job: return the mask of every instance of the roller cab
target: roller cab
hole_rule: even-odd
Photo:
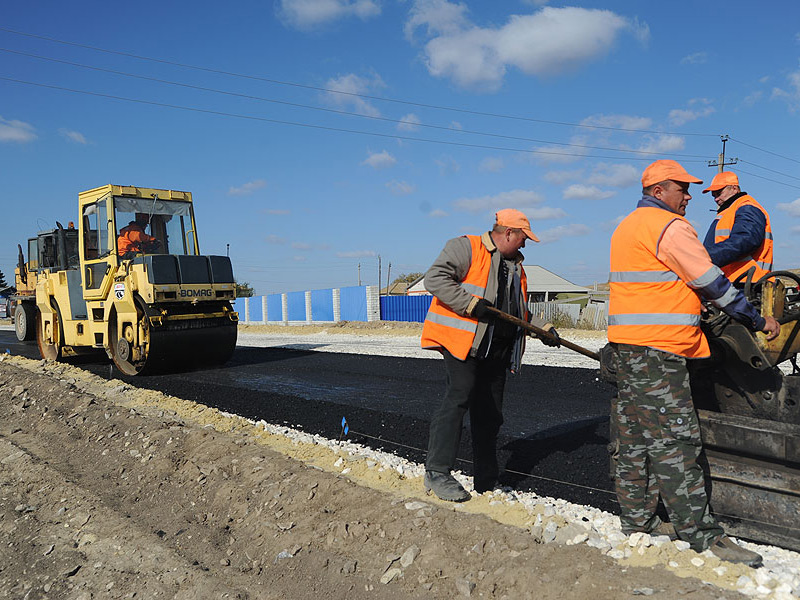
[[[123,373],[130,375],[198,364],[219,364],[227,361],[235,347],[238,315],[230,306],[235,297],[235,283],[230,258],[200,254],[191,193],[182,191],[109,185],[79,193],[78,261],[64,268],[40,272],[36,285],[37,339],[42,357],[52,359],[93,350],[104,350]]]

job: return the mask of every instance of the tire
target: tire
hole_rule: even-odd
[[[38,312],[34,306],[27,302],[17,303],[14,309],[14,314],[15,330],[16,336],[19,341],[32,341],[35,337]]]
[[[135,362],[131,360],[130,354],[131,350],[126,341],[122,340],[117,337],[117,317],[115,313],[111,318],[109,324],[109,339],[112,359],[116,367],[124,374],[130,376],[134,376],[139,374],[146,370],[149,353],[139,360]],[[149,351],[150,343],[150,330],[148,321],[141,301],[137,297],[136,301],[137,311],[137,323],[133,325],[137,327],[141,326],[145,333],[146,342],[144,345]]]
[[[47,360],[60,361],[62,357],[62,351],[64,344],[64,340],[62,324],[63,323],[59,307],[55,300],[51,298],[51,304],[55,313],[53,327],[56,331],[56,341],[52,344],[46,341],[43,320],[40,312],[37,315],[36,324],[37,344],[42,358]]]

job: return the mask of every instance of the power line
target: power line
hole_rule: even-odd
[[[704,137],[717,137],[717,134],[705,133],[671,132],[653,130],[595,125],[559,121],[480,111],[377,96],[291,82],[195,65],[107,49],[26,32],[0,27],[0,31],[18,35],[125,57],[211,73],[281,85],[348,96],[425,108],[482,116],[581,128],[640,133]]]
[[[653,156],[661,153],[651,151],[622,149],[604,146],[599,146],[561,142],[487,132],[463,129],[450,126],[444,126],[422,123],[412,123],[400,119],[364,114],[341,110],[303,104],[202,86],[142,75],[33,54],[0,47],[0,51],[28,57],[106,73],[196,90],[210,92],[235,97],[306,109],[343,115],[366,119],[409,125],[464,134],[478,135],[512,140],[554,145]],[[674,156],[684,158],[704,158],[704,155],[684,154],[671,154]]]
[[[772,169],[759,165],[743,159],[739,159],[739,162],[751,165],[758,168],[780,175],[793,179],[800,181],[800,177],[798,177]]]
[[[134,103],[234,118],[337,132],[422,142],[462,147],[524,153],[529,154],[539,154],[561,156],[574,156],[582,158],[599,158],[611,160],[623,160],[648,161],[653,157],[636,157],[595,155],[516,148],[450,141],[365,131],[269,118],[200,108],[126,97],[35,82],[0,76],[0,80],[97,97],[124,101]],[[703,160],[689,160],[688,162],[707,162]]]
[[[795,159],[784,155],[767,150],[745,142],[733,137],[729,137],[730,140],[762,152],[794,162],[800,164],[800,160]]]
[[[800,186],[790,184],[780,181],[766,177],[752,173],[739,169],[737,169],[738,172],[754,177],[769,181],[777,184],[796,189],[800,189]]]

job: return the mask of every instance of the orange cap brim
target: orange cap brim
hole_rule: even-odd
[[[524,229],[521,229],[526,236],[533,241],[538,242],[540,241],[538,237],[529,229],[522,228]]]

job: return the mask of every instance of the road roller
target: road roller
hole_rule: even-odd
[[[104,351],[124,375],[134,375],[225,363],[233,353],[237,337],[238,314],[231,308],[235,295],[235,279],[229,257],[200,254],[191,192],[109,184],[78,194],[79,219],[76,232],[73,226],[39,234],[37,246],[53,246],[51,251],[42,253],[28,276],[35,275],[35,306],[30,315],[35,323],[35,336],[42,359],[57,360],[83,353]]]

